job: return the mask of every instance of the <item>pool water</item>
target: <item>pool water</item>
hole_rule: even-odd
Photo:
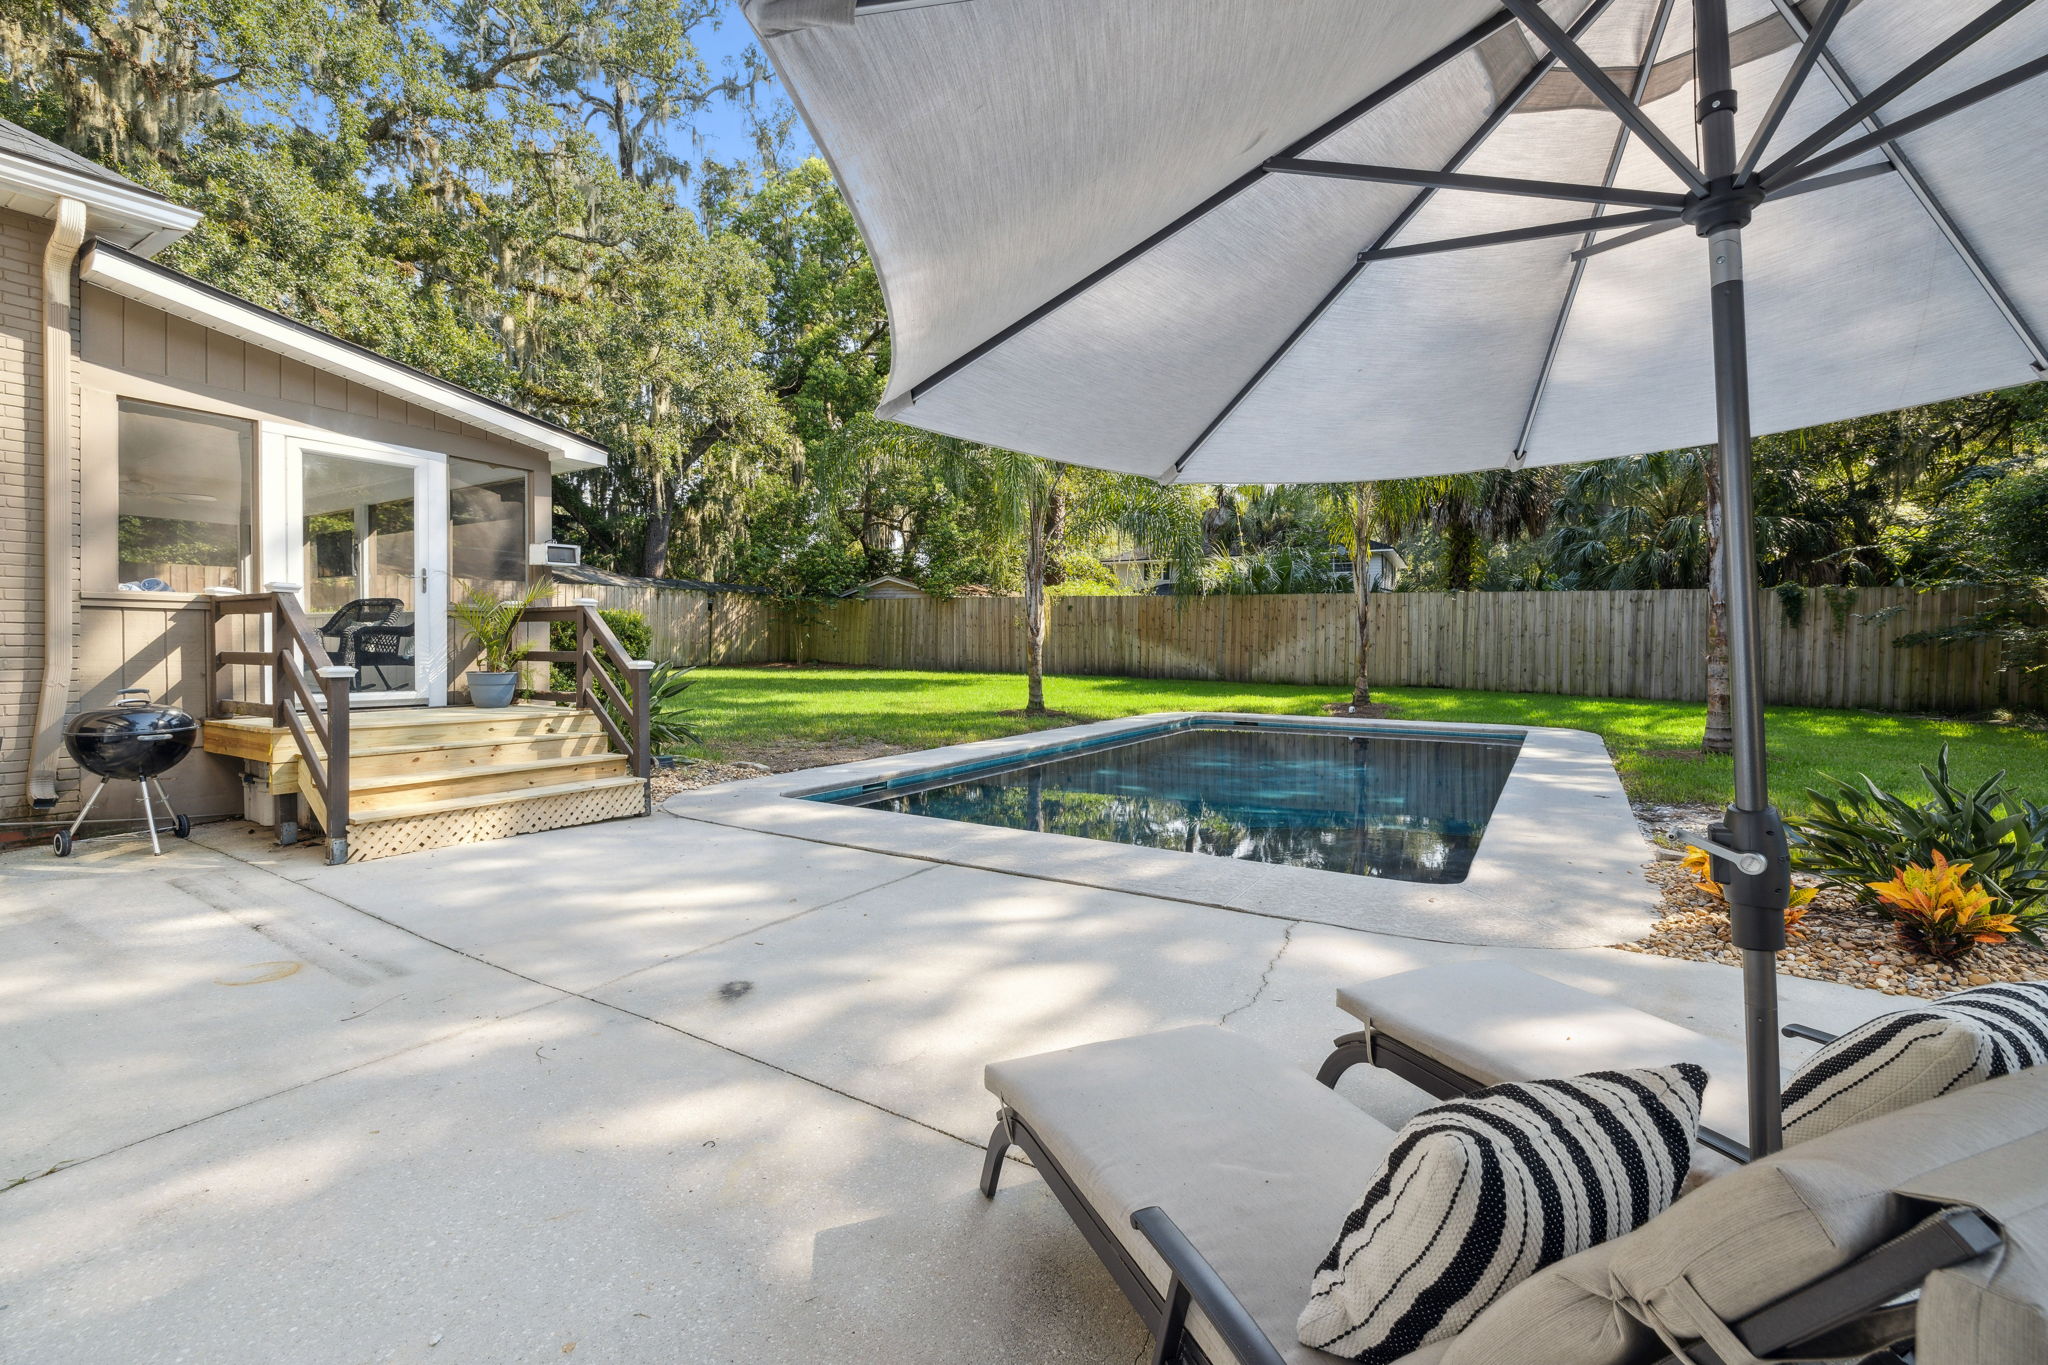
[[[882,790],[820,793],[816,799],[971,823],[1420,883],[1463,882],[1520,747],[1519,737],[1482,734],[1443,737],[1401,733],[1352,734],[1307,727],[1194,723],[1151,736],[1020,759],[1010,764],[899,781]]]

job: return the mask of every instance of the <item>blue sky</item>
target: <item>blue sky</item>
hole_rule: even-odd
[[[702,56],[716,73],[736,67],[740,54],[757,43],[735,0],[726,0],[722,7],[724,14],[718,28],[700,30],[696,37]],[[704,153],[725,160],[748,158],[754,151],[753,140],[744,111],[722,108],[709,110],[697,120],[697,129],[704,139]],[[815,148],[799,122],[794,127],[789,155],[793,161],[811,153]],[[788,107],[779,83],[762,89],[759,96],[762,111]],[[683,146],[672,149],[679,155],[690,158],[691,148]]]

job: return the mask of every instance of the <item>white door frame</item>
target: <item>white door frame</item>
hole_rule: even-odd
[[[448,649],[448,545],[450,501],[446,454],[265,421],[259,433],[259,527],[261,581],[298,583],[303,564],[303,461],[307,450],[326,451],[349,458],[408,467],[414,472],[415,630],[414,688],[406,691],[355,692],[355,703],[423,702],[431,707],[446,705]]]

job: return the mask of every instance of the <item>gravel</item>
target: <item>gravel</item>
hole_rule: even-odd
[[[1781,973],[1843,983],[1899,995],[1934,998],[1971,985],[2048,980],[2048,950],[2017,942],[1980,947],[1956,963],[1939,963],[1902,942],[1891,922],[1860,906],[1849,892],[1821,888],[1778,961]],[[1647,875],[1662,894],[1662,916],[1644,940],[1615,945],[1623,950],[1684,959],[1740,965],[1740,951],[1731,944],[1725,904],[1698,888],[1696,877],[1677,863],[1657,862],[1647,865]],[[1799,876],[1800,885],[1818,885],[1814,878]]]

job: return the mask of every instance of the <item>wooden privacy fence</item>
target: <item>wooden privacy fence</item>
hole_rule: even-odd
[[[1703,700],[1706,603],[1703,590],[1622,592],[1386,593],[1372,598],[1371,676],[1380,684],[1677,700]],[[1048,601],[1047,673],[1348,685],[1354,663],[1354,604],[1344,594],[1209,597],[1069,597]],[[1966,711],[2043,703],[2042,691],[1999,669],[1993,645],[1895,648],[1900,636],[1960,619],[1979,597],[1972,589],[1923,594],[1900,588],[1867,588],[1834,596],[1812,592],[1797,620],[1772,593],[1762,601],[1766,691],[1772,703],[1873,709]],[[789,610],[779,627],[757,626],[760,650],[778,637],[787,658],[881,668],[1015,672],[1024,668],[1020,598],[855,600]]]
[[[709,593],[676,588],[556,583],[552,604],[566,606],[583,597],[597,600],[600,610],[628,610],[640,613],[649,624],[652,651],[657,660],[677,658],[690,663],[746,664],[784,661],[791,658],[786,613],[773,601],[755,594],[728,592]]]

